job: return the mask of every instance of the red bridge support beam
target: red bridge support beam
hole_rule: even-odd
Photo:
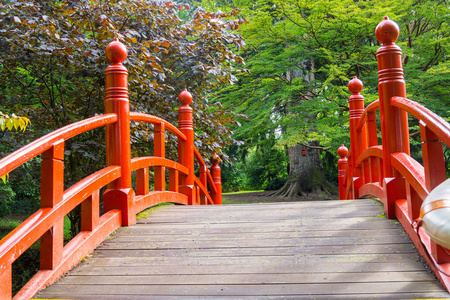
[[[178,125],[179,129],[186,137],[186,141],[180,143],[178,149],[179,163],[183,165],[189,169],[189,175],[181,177],[179,192],[188,196],[188,205],[197,205],[196,189],[194,187],[194,139],[193,116],[193,109],[189,106],[192,101],[192,96],[186,89],[178,95],[179,102],[183,105],[179,109],[179,121]]]
[[[382,45],[377,52],[379,85],[378,83],[380,107],[381,128],[383,151],[383,166],[384,178],[383,185],[385,192],[385,213],[388,218],[395,218],[395,201],[399,199],[406,199],[404,178],[392,167],[391,160],[391,154],[398,152],[403,152],[410,155],[409,140],[408,121],[406,112],[391,105],[390,100],[395,96],[406,97],[405,80],[404,82],[401,56],[403,51],[394,43],[397,39],[399,34],[399,29],[397,24],[385,17],[383,21],[378,25],[375,31],[377,39]]]
[[[105,91],[106,96],[105,103],[105,113],[116,113],[118,117],[118,121],[114,124],[106,125],[106,166],[117,165],[121,167],[121,177],[109,185],[103,196],[104,208],[105,212],[115,209],[120,209],[122,212],[122,226],[129,226],[136,223],[136,217],[133,208],[133,202],[135,193],[132,188],[131,177],[131,159],[130,136],[129,106],[128,91],[128,71],[122,64],[125,60],[127,56],[127,51],[124,45],[116,39],[108,45],[105,52],[107,59],[112,64],[106,68],[105,75],[106,84]]]

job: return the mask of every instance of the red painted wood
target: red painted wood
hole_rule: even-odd
[[[182,141],[186,141],[186,136],[176,127],[170,123],[165,120],[155,116],[142,113],[132,112],[130,112],[130,121],[142,121],[154,124],[164,124],[165,128],[166,129],[170,131],[178,137]]]
[[[42,154],[41,171],[41,208],[52,208],[62,201],[63,197],[64,189],[64,141],[60,140],[53,144],[53,146]],[[64,221],[61,217],[40,239],[40,269],[52,269],[61,262],[64,234]]]
[[[121,212],[117,210],[113,210],[106,213],[100,217],[99,224],[94,231],[82,231],[67,244],[64,248],[63,255],[63,259],[59,265],[52,270],[40,270],[16,295],[13,299],[30,299],[38,291],[42,289],[46,286],[53,283],[68,271],[87,255],[108,236],[121,225]]]
[[[105,113],[116,113],[118,117],[118,122],[106,126],[106,166],[116,165],[121,167],[121,175],[119,179],[109,184],[103,196],[104,208],[106,212],[113,209],[120,209],[122,212],[122,225],[129,226],[136,222],[135,215],[133,214],[132,203],[134,196],[134,192],[131,185],[131,158],[129,112],[128,87],[128,70],[121,64],[127,58],[127,51],[124,45],[116,39],[108,45],[105,51],[107,59],[111,64],[105,71]]]
[[[202,186],[206,189],[207,185],[207,169],[206,165],[202,164],[199,167],[199,181]],[[208,204],[206,196],[209,193],[202,193],[200,196],[200,204]]]
[[[393,97],[391,100],[392,107],[393,106],[400,108],[413,116],[417,119],[423,121],[446,145],[450,147],[450,124],[448,123],[439,116],[420,104],[412,100],[402,97]]]
[[[340,158],[338,161],[338,171],[339,191],[339,199],[342,200],[346,200],[346,190],[344,186],[345,174],[345,173],[347,166],[347,160],[346,156],[348,155],[348,149],[343,145],[341,145],[337,152]]]
[[[154,145],[154,156],[164,158],[165,156],[165,128],[164,123],[155,124]],[[164,191],[166,183],[165,180],[165,168],[162,166],[154,166],[154,179],[155,191]]]
[[[403,199],[397,201],[395,205],[396,207],[396,217],[402,225],[409,236],[415,245],[416,248],[431,268],[438,279],[447,290],[450,291],[450,276],[447,274],[450,274],[450,264],[440,264],[440,266],[433,256],[429,255],[432,252],[431,247],[431,241],[429,237],[426,233],[421,227],[419,230],[420,234],[419,236],[413,226],[411,226],[413,220],[409,216],[407,200]]]
[[[145,195],[140,195],[135,197],[134,209],[136,214],[144,210],[149,207],[157,204],[166,202],[171,203],[175,203],[187,205],[188,204],[188,200],[187,196],[176,192],[166,191],[152,191]]]
[[[364,112],[364,98],[360,93],[363,87],[362,81],[355,77],[348,83],[348,89],[352,94],[349,98],[349,117],[350,135],[351,141],[355,141],[357,142],[352,142],[350,146],[352,155],[352,165],[354,166],[352,186],[353,192],[353,198],[355,199],[359,198],[358,191],[364,181],[364,176],[368,177],[368,166],[364,166],[364,163],[358,165],[356,162],[361,153],[367,148],[367,138],[365,132],[365,125],[358,131],[358,123]]]
[[[388,218],[398,218],[421,253],[427,260],[442,283],[450,290],[450,268],[448,264],[450,257],[443,249],[430,240],[425,231],[420,230],[420,236],[426,247],[422,247],[420,240],[413,228],[412,221],[418,217],[422,203],[430,191],[446,179],[445,163],[443,153],[442,142],[450,147],[450,125],[440,117],[416,102],[405,98],[406,93],[401,58],[401,49],[394,44],[399,34],[398,26],[386,17],[377,27],[376,32],[377,39],[383,44],[377,52],[379,83],[379,100],[372,103],[360,115],[361,105],[357,106],[354,99],[362,87],[355,79],[349,87],[352,93],[350,105],[350,119],[351,153],[345,175],[340,187],[348,197],[366,195],[375,195],[383,201],[386,214]],[[407,113],[419,120],[423,155],[423,166],[410,156]],[[378,146],[376,113],[379,106],[382,144]],[[362,185],[360,181],[362,175],[364,179]],[[369,175],[365,172],[368,165]],[[364,140],[364,132],[367,140]],[[355,123],[357,129],[355,133]]]
[[[402,51],[398,46],[394,44],[398,37],[399,31],[397,24],[385,17],[383,21],[377,26],[375,33],[378,40],[382,45],[377,52],[379,85],[378,83],[380,107],[381,128],[383,151],[383,162],[384,178],[395,178],[401,175],[392,167],[390,157],[392,153],[403,152],[409,155],[409,137],[407,113],[391,105],[390,99],[395,96],[405,97],[406,92],[402,66]],[[387,210],[394,209],[394,203],[397,199],[394,197],[399,194],[392,187],[386,197],[388,203]],[[388,211],[388,215],[393,216],[395,211]]]
[[[170,169],[174,169],[178,171],[183,174],[188,175],[189,171],[186,167],[174,161],[169,160],[169,159],[151,156],[145,156],[147,157],[143,157],[133,158],[131,161],[131,170],[133,171],[147,167],[163,166]]]
[[[208,186],[212,194],[213,193],[217,193],[216,188],[213,177],[212,176],[210,170],[206,169],[206,174]],[[206,166],[206,164],[198,150],[199,149],[194,148],[194,155],[200,165],[202,165]],[[206,185],[205,186],[206,188]]]
[[[182,105],[179,109],[179,124],[178,122],[179,129],[186,137],[186,141],[179,144],[178,154],[179,158],[179,162],[187,168],[189,172],[181,181],[180,192],[188,196],[190,206],[198,204],[196,200],[194,185],[194,140],[193,117],[193,109],[189,106],[192,101],[192,95],[185,89],[178,97],[179,101]]]
[[[446,170],[442,143],[437,135],[430,129],[428,125],[421,120],[419,123],[420,127],[421,139],[422,145],[423,163],[425,175],[426,188],[430,191],[441,183],[446,180]]]
[[[369,115],[372,115],[371,120],[374,121],[376,120],[376,111],[380,110],[379,109],[379,100],[375,100],[367,106],[364,110],[358,123],[357,130],[360,131],[365,124],[365,123],[369,122]],[[376,143],[372,145],[379,144],[377,143]]]
[[[143,167],[145,168],[141,168],[136,171],[136,195],[145,195],[149,193],[149,171],[148,167]],[[133,170],[133,165],[132,168]]]
[[[169,191],[178,192],[179,192],[179,171],[175,169],[169,169]]]
[[[13,231],[0,241],[0,299],[11,299],[11,264],[37,240],[41,238],[41,269],[25,286],[17,295],[16,299],[28,299],[47,284],[52,283],[90,252],[114,230],[121,225],[129,226],[135,222],[135,214],[151,205],[163,202],[172,202],[182,204],[197,204],[200,195],[204,195],[210,204],[221,202],[220,168],[216,165],[214,176],[206,169],[206,165],[193,144],[192,110],[189,105],[193,98],[186,92],[181,93],[179,98],[181,103],[179,122],[180,129],[160,118],[144,114],[129,112],[127,69],[121,64],[126,58],[126,48],[116,40],[106,47],[106,55],[111,65],[105,70],[106,84],[105,115],[90,118],[59,129],[35,141],[0,160],[0,175],[5,174],[42,153],[41,184],[41,208]],[[106,125],[106,147],[107,167],[88,176],[64,191],[64,141],[82,133]],[[155,124],[155,157],[142,157],[131,160],[130,141],[130,120],[147,122]],[[82,213],[81,232],[63,247],[63,217],[80,204]],[[179,138],[179,163],[165,158],[165,132],[166,128]],[[156,173],[160,179],[156,184],[157,189],[165,189],[164,170],[169,169],[169,191],[150,192],[148,182],[149,176],[148,167],[155,167]],[[100,217],[99,190],[106,185],[110,188],[105,192],[103,209],[105,213]],[[202,165],[201,179],[196,178],[194,174],[194,154]],[[136,171],[136,182],[137,198],[131,186],[131,171]],[[209,182],[211,194],[206,188]],[[215,192],[215,200],[210,196]],[[181,189],[185,195],[178,192]]]
[[[0,299],[11,299],[12,297],[12,264],[4,266],[0,269]]]
[[[117,114],[106,114],[104,115],[94,117],[74,123],[54,131],[38,139],[10,154],[0,160],[0,176],[2,176],[35,157],[41,154],[52,147],[52,145],[60,140],[67,140],[82,133],[105,125],[115,123],[117,120]]]
[[[98,226],[100,214],[99,203],[100,202],[99,191],[95,191],[94,193],[81,203],[81,231],[92,231]]]
[[[222,204],[222,193],[221,174],[221,170],[219,166],[217,165],[220,163],[220,159],[218,155],[214,153],[210,160],[213,165],[211,168],[211,173],[216,189],[214,193],[212,194],[213,196],[214,204],[218,205]]]
[[[200,202],[200,200],[203,201],[198,203],[201,204],[206,205],[211,204],[215,204],[215,201],[213,200],[214,194],[209,194],[206,188],[203,184],[198,178],[194,177],[194,181],[196,185],[196,188],[197,198]]]

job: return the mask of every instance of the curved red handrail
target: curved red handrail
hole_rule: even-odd
[[[429,192],[426,188],[424,169],[423,166],[406,153],[401,152],[397,153],[393,153],[391,157],[392,166],[400,172],[414,189],[421,198],[422,200],[425,199]]]
[[[216,193],[217,191],[214,181],[210,172],[208,168],[206,168],[207,179],[208,181],[212,192]],[[196,147],[194,147],[194,155],[200,165],[205,166],[206,166],[206,164],[201,156],[201,155]]]
[[[131,112],[130,115],[130,121],[141,121],[150,123],[155,124],[162,124],[179,138],[183,141],[186,141],[186,136],[177,128],[173,125],[167,121],[161,118],[155,116],[142,113]]]
[[[44,136],[21,148],[12,153],[0,160],[0,177],[13,170],[24,163],[49,149],[56,141],[63,140],[65,141],[79,134],[105,125],[117,122],[117,114],[105,114],[103,115],[97,116],[80,121],[66,126],[56,130]]]
[[[141,157],[135,158],[131,160],[131,170],[133,171],[144,168],[158,166],[170,168],[176,170],[185,175],[188,175],[189,171],[188,168],[174,161],[164,158],[152,156],[147,156],[145,157]]]
[[[402,97],[392,97],[391,100],[391,105],[395,106],[404,110],[416,118],[416,119],[421,120],[443,141],[446,145],[450,147],[450,124],[449,124],[439,116],[422,105],[412,100]]]
[[[382,146],[378,145],[376,146],[372,146],[366,149],[357,159],[357,165],[359,166],[362,162],[370,157],[377,157],[381,159],[383,159],[383,153]]]
[[[357,131],[361,131],[364,124],[365,124],[367,117],[368,113],[372,112],[373,111],[379,110],[380,106],[379,101],[379,99],[378,99],[374,101],[366,107],[361,116],[357,126]]]
[[[42,208],[37,211],[0,241],[0,269],[12,264],[17,258],[47,231],[63,216],[67,214],[94,192],[104,186],[120,177],[120,167],[116,166],[110,166],[96,172],[87,177],[75,184],[64,192],[63,200],[52,208]]]
[[[211,204],[214,204],[214,200],[213,202],[212,198],[206,188],[197,177],[194,177],[194,181],[196,184],[201,190],[203,194],[204,195],[206,196]]]

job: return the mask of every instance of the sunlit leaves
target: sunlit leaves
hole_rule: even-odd
[[[30,121],[28,118],[24,117],[19,117],[14,114],[10,116],[1,112],[0,113],[0,128],[2,131],[6,129],[11,130],[20,130],[25,131],[26,128]]]

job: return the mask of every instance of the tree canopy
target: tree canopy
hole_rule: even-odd
[[[303,0],[211,1],[205,0],[198,4],[206,8],[220,9],[227,11],[235,7],[242,9],[241,15],[249,22],[241,25],[240,32],[248,45],[240,52],[247,64],[236,68],[246,68],[249,72],[238,74],[238,83],[218,90],[218,99],[225,108],[234,107],[237,112],[248,115],[249,119],[239,119],[242,127],[235,127],[235,138],[246,141],[239,151],[244,152],[254,148],[258,149],[265,139],[273,138],[277,140],[273,147],[291,146],[301,144],[308,146],[311,141],[319,141],[321,148],[330,150],[322,152],[322,163],[330,159],[329,155],[336,156],[336,151],[340,144],[349,144],[348,121],[348,96],[347,84],[354,75],[363,80],[365,87],[363,93],[367,104],[377,99],[377,71],[376,52],[379,46],[374,34],[375,27],[386,15],[398,23],[402,32],[397,42],[404,51],[404,65],[408,96],[442,115],[446,114],[450,104],[447,95],[449,78],[448,72],[449,62],[448,17],[450,8],[447,1],[360,1],[342,0],[338,1],[324,0],[311,1]],[[412,132],[417,129],[412,125]],[[328,159],[324,156],[328,152]]]

